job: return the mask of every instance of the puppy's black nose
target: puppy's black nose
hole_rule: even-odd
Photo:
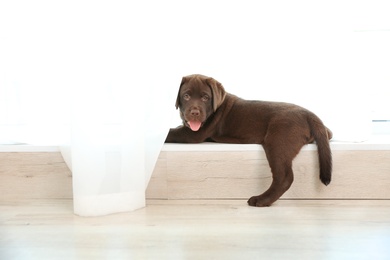
[[[191,115],[194,116],[199,116],[200,114],[200,113],[199,109],[192,109],[191,111]]]

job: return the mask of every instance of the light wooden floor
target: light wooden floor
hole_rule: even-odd
[[[0,259],[146,259],[338,259],[390,259],[390,200],[281,200],[268,208],[255,208],[247,206],[244,200],[207,200],[203,201],[173,200],[158,200],[148,201],[148,207],[133,212],[94,218],[85,218],[72,215],[72,200],[40,200],[0,201]]]

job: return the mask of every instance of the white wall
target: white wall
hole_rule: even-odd
[[[244,98],[285,101],[299,104],[316,112],[333,131],[336,139],[357,141],[367,138],[373,98],[389,96],[390,47],[388,5],[386,1],[195,1],[93,1],[68,1],[64,2],[42,1],[3,1],[0,5],[0,124],[26,124],[35,129],[29,134],[47,136],[42,133],[42,123],[46,124],[46,129],[68,122],[70,89],[74,86],[74,82],[81,82],[86,79],[106,88],[116,84],[117,76],[142,77],[142,87],[161,85],[161,92],[175,92],[183,75],[199,73],[211,76],[222,82],[227,90]],[[177,78],[177,85],[160,79],[162,74],[169,74],[171,78]],[[175,97],[172,97],[172,111],[178,116],[174,109]],[[23,131],[14,138],[22,138]],[[129,100],[134,94],[129,91]],[[14,130],[6,134],[15,134]]]

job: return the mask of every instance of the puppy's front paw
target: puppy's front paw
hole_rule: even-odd
[[[252,196],[248,201],[248,205],[252,206],[261,207],[267,207],[271,205],[272,204],[269,199],[263,198],[260,196]]]

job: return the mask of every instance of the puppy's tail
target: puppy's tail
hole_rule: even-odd
[[[331,182],[332,168],[332,156],[329,141],[332,137],[332,133],[315,114],[310,114],[308,118],[309,126],[310,124],[311,134],[316,142],[317,146],[318,153],[319,159],[320,175],[320,179],[323,184],[327,185]]]

